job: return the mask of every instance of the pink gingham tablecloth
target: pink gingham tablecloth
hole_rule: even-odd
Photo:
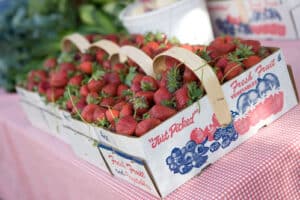
[[[26,119],[21,109],[16,95],[0,94],[0,200],[62,200],[101,199],[105,200],[132,199],[157,199],[149,194],[121,180],[115,178],[75,156],[69,146],[42,131],[32,127]],[[300,110],[300,106],[297,106],[282,117],[267,127],[262,129],[254,136],[205,170],[200,176],[195,177],[169,195],[166,199],[276,199],[293,200],[300,199]],[[295,66],[299,65],[297,58],[300,54],[300,42],[264,42],[272,46],[281,46],[288,61],[292,65],[296,79],[297,85],[300,89],[300,70]]]

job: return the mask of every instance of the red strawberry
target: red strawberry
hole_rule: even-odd
[[[109,60],[104,60],[102,63],[103,68],[106,70],[111,70],[111,66],[112,68],[111,63]]]
[[[79,66],[79,70],[83,72],[84,73],[88,74],[92,74],[93,70],[93,66],[92,62],[88,61],[84,61],[86,62],[82,62]]]
[[[100,103],[101,106],[104,107],[110,107],[114,105],[115,103],[115,101],[113,97],[106,97],[102,99]]]
[[[87,104],[86,101],[85,97],[82,97],[82,99],[81,97],[77,103],[75,102],[74,102],[76,107],[73,107],[72,112],[72,114],[76,114],[78,110],[79,114]]]
[[[127,104],[127,102],[125,101],[121,101],[117,103],[113,106],[114,111],[115,110],[116,110],[120,111],[125,104]]]
[[[142,78],[140,84],[141,82],[141,89],[144,91],[154,91],[158,89],[158,85],[156,80],[152,77],[147,75],[146,76],[142,76],[144,77]]]
[[[176,113],[176,110],[173,109],[162,105],[155,105],[150,109],[149,113],[151,118],[156,118],[162,121],[163,121],[170,117]]]
[[[60,70],[63,71],[70,72],[71,71],[75,71],[76,70],[76,66],[72,63],[66,62],[62,63],[60,65]]]
[[[222,70],[220,68],[216,67],[217,68],[214,68],[216,75],[220,83],[224,82],[223,81],[223,77],[224,77]]]
[[[209,46],[214,48],[212,49],[217,52],[218,52],[219,55],[223,55],[233,51],[235,50],[236,46],[232,37],[230,36],[222,36],[215,39],[215,40],[211,42]]]
[[[89,123],[93,122],[93,116],[96,109],[100,107],[99,106],[95,104],[89,104],[87,105],[86,105],[83,109],[81,113],[82,118],[87,122]]]
[[[104,63],[102,62],[107,59],[108,55],[104,50],[99,49],[98,51],[97,49],[96,55],[96,59],[99,64],[100,64]]]
[[[144,36],[141,34],[137,34],[133,36],[135,41],[134,41],[137,46],[140,47],[144,42]]]
[[[133,108],[132,104],[128,103],[127,103],[121,108],[120,113],[120,117],[128,116],[133,114]]]
[[[63,96],[64,92],[64,89],[60,88],[49,88],[46,92],[46,96],[48,101],[50,102],[54,102],[59,99],[59,98]]]
[[[247,69],[255,65],[260,62],[261,62],[262,58],[258,56],[254,55],[253,55],[251,56],[250,56],[246,59],[243,61],[243,65],[245,69]]]
[[[49,82],[45,81],[43,81],[39,83],[38,86],[38,92],[41,94],[45,95],[47,91],[50,87],[50,86]]]
[[[68,76],[67,72],[63,71],[56,71],[58,72],[53,72],[50,76],[50,81],[49,81],[51,86],[56,87],[63,87],[67,85],[68,81]]]
[[[230,80],[237,76],[243,72],[243,68],[242,68],[240,63],[233,62],[229,62],[225,68],[224,71],[224,76],[225,80]]]
[[[47,81],[48,76],[46,71],[40,70],[33,70],[31,71],[30,71],[27,78],[30,82],[37,83],[41,82],[42,81]]]
[[[45,68],[55,68],[57,64],[57,62],[56,58],[49,58],[45,60],[44,64],[43,64]]]
[[[159,119],[153,118],[150,118],[143,120],[137,124],[135,131],[135,135],[139,137],[143,135],[150,130],[155,127],[159,124],[160,124],[161,121]]]
[[[123,135],[133,135],[136,128],[137,124],[136,120],[131,116],[127,116],[120,118],[116,124],[116,132]]]
[[[188,92],[188,89],[185,85],[183,86],[175,92],[175,95],[176,107],[179,111],[180,110],[188,106],[189,100],[190,100]]]
[[[83,53],[82,55],[81,53],[80,61],[83,62],[89,62],[94,60],[94,59],[93,55],[87,53]]]
[[[121,80],[119,74],[115,72],[110,72],[112,73],[106,73],[104,76],[105,81],[112,84],[119,84],[117,85],[121,84]]]
[[[136,93],[135,96],[136,97],[141,97],[145,98],[145,101],[146,99],[148,105],[150,105],[153,101],[154,92],[148,91],[140,91]]]
[[[215,65],[217,67],[221,69],[223,69],[227,66],[228,62],[228,59],[226,57],[223,57],[219,58]]]
[[[173,67],[178,66],[180,63],[181,62],[176,59],[168,56],[166,57],[165,58],[165,62],[167,69],[169,69]]]
[[[80,86],[83,79],[83,76],[81,75],[77,75],[73,76],[69,81],[68,84],[71,85],[76,86]]]
[[[106,119],[106,114],[105,116],[106,109],[102,108],[103,107],[99,107],[95,109],[93,116],[93,121],[97,123],[98,122],[100,122]]]
[[[108,109],[107,111],[106,109],[105,115],[108,121],[112,123],[113,121],[114,123],[114,119],[115,121],[119,116],[119,111],[112,109]]]
[[[80,87],[80,95],[84,97],[88,96],[89,92],[90,92],[87,85],[84,85]]]
[[[122,97],[123,96],[123,92],[129,89],[129,87],[128,86],[124,84],[120,84],[117,89],[117,93],[118,97]]]
[[[102,89],[105,84],[105,83],[104,79],[97,80],[93,79],[92,79],[88,82],[87,86],[88,90],[92,92],[98,92]]]
[[[196,144],[199,144],[203,142],[204,140],[205,142],[205,140],[208,135],[207,136],[207,131],[204,131],[200,128],[196,128],[192,130],[190,137],[191,140],[195,141]]]
[[[252,51],[256,54],[258,53],[261,46],[261,43],[259,41],[255,40],[241,40],[240,42],[245,45],[250,46]]]
[[[161,76],[159,80],[159,87],[162,87],[167,88],[168,82],[167,77],[168,71],[163,71],[161,74]]]
[[[112,71],[119,73],[126,73],[128,70],[127,66],[125,64],[121,63],[116,63],[116,64],[112,66]]]
[[[119,40],[119,37],[117,35],[113,34],[107,34],[109,35],[105,35],[104,38],[105,39],[109,40],[117,44]]]
[[[113,97],[117,95],[117,91],[118,85],[116,84],[108,84],[104,86],[101,91],[103,94]]]
[[[131,82],[131,84],[130,88],[133,92],[137,92],[141,90],[141,81],[144,75],[143,75],[139,73],[135,75]]]
[[[183,77],[184,83],[189,83],[193,81],[197,81],[198,79],[196,75],[195,75],[193,71],[186,67],[185,66]]]
[[[71,99],[70,97],[66,103],[66,109],[70,111],[74,110],[73,109],[73,104],[76,104],[79,100],[79,98],[73,95],[72,94]]]
[[[160,87],[154,94],[154,96],[153,96],[155,104],[161,104],[167,101],[171,101],[172,97],[172,94],[164,87]]]

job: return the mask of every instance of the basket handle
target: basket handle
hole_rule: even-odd
[[[119,54],[120,48],[117,44],[109,40],[103,39],[91,44],[89,48],[90,49],[94,49],[99,48],[103,50],[109,55],[109,59],[114,63],[118,62],[122,62],[122,63],[126,61],[127,59],[125,55]],[[118,55],[119,56],[114,56],[114,55]]]
[[[190,51],[183,48],[178,47],[174,47],[156,56],[153,61],[153,67],[156,74],[160,73],[166,69],[165,58],[167,56],[171,57],[179,61],[184,64],[192,70],[197,76],[201,82],[206,91],[209,101],[217,118],[217,119],[222,126],[228,125],[231,121],[231,114],[222,89],[220,84],[212,68],[208,65],[206,61],[202,59],[198,56]]]
[[[124,55],[131,59],[140,66],[147,75],[154,77],[155,75],[153,69],[153,60],[145,53],[141,50],[135,47],[127,45],[120,47],[120,49],[119,54]]]
[[[67,52],[71,50],[71,46],[73,45],[77,47],[79,50],[79,51],[83,53],[89,48],[90,44],[88,40],[85,37],[78,33],[73,33],[73,34],[65,36],[62,41],[61,45],[62,51],[66,51]]]

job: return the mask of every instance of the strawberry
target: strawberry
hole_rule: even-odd
[[[143,135],[150,130],[155,127],[162,122],[158,119],[154,118],[147,118],[149,119],[145,119],[138,123],[135,130],[135,135],[139,137]]]
[[[27,78],[29,81],[30,82],[34,83],[38,83],[42,81],[47,81],[48,77],[47,72],[42,70],[33,70],[28,74]]]
[[[255,65],[260,62],[261,62],[262,58],[256,55],[251,55],[253,56],[250,56],[246,59],[243,61],[243,65],[245,69],[247,69]]]
[[[116,110],[120,111],[125,104],[127,104],[127,102],[123,101],[121,101],[117,103],[113,106],[114,111],[115,110]]]
[[[162,106],[164,102],[171,101],[172,97],[172,94],[164,87],[160,87],[154,94],[154,96],[153,96],[155,104],[162,104]]]
[[[114,34],[108,34],[104,36],[104,39],[106,39],[111,41],[117,44],[119,41],[119,39],[118,35]]]
[[[134,41],[137,46],[140,47],[144,42],[144,36],[141,34],[137,34],[132,37],[134,37]]]
[[[131,116],[125,116],[121,118],[120,118],[116,124],[116,132],[123,135],[133,135],[137,125],[137,121]]]
[[[76,66],[72,63],[68,62],[64,62],[60,64],[60,69],[61,71],[72,72],[76,70]]]
[[[115,101],[113,97],[106,97],[102,98],[102,99],[100,103],[101,106],[104,107],[110,107],[114,105],[115,103]]]
[[[63,87],[67,85],[68,81],[68,76],[67,72],[63,71],[56,71],[58,72],[54,72],[50,75],[50,79],[49,81],[51,86],[54,87]]]
[[[106,60],[108,57],[108,55],[104,50],[100,49],[96,51],[96,61],[100,64],[102,64],[104,60]]]
[[[146,99],[148,105],[150,105],[153,101],[154,92],[150,91],[140,91],[136,93],[135,96],[136,97],[141,97],[145,98],[145,101]]]
[[[87,85],[82,85],[80,88],[80,95],[84,97],[88,96],[89,92],[90,92]]]
[[[191,70],[187,67],[185,67],[183,77],[184,83],[189,83],[195,81],[199,80],[198,79],[197,77],[192,70]]]
[[[89,104],[87,105],[86,105],[83,109],[81,113],[82,118],[87,122],[89,123],[93,122],[93,116],[96,109],[100,107],[99,106],[95,104]]]
[[[43,65],[45,68],[50,68],[51,69],[56,67],[57,63],[57,62],[56,58],[50,58],[46,59]]]
[[[87,61],[80,63],[79,68],[80,71],[87,74],[92,74],[93,70],[93,66],[92,62],[88,61]]]
[[[104,87],[105,83],[104,79],[96,80],[94,79],[92,79],[88,82],[87,87],[90,92],[98,92]]]
[[[80,86],[83,79],[83,76],[79,74],[80,75],[76,75],[74,76],[69,80],[68,85],[79,86]]]
[[[141,81],[144,76],[143,74],[139,73],[137,73],[133,78],[130,85],[130,89],[134,92],[137,92],[141,90]]]
[[[117,72],[118,74],[123,73],[127,73],[128,70],[126,65],[122,63],[117,63],[112,66],[112,70],[113,72]]]
[[[50,87],[50,86],[49,82],[45,81],[43,81],[39,83],[38,86],[38,92],[43,95],[45,95],[47,91]]]
[[[87,104],[86,101],[87,100],[83,97],[81,98],[80,98],[78,102],[74,102],[75,106],[74,108],[73,106],[72,113],[73,114],[77,113],[78,110],[79,114]]]
[[[158,85],[156,80],[152,77],[147,75],[146,76],[142,76],[144,77],[142,78],[140,84],[141,82],[141,89],[144,91],[154,91],[158,89]]]
[[[119,111],[112,109],[108,109],[107,111],[106,109],[105,115],[107,119],[110,123],[114,122],[119,116]]]
[[[102,93],[103,94],[106,96],[110,96],[113,97],[117,95],[117,90],[118,86],[117,84],[113,84],[112,83],[105,85],[102,89],[101,91]]]
[[[149,111],[150,117],[152,118],[156,118],[162,121],[163,121],[175,114],[176,114],[176,110],[173,109],[162,105],[154,105]]]
[[[117,85],[121,84],[121,80],[119,74],[115,72],[109,72],[111,73],[106,73],[104,76],[105,81],[112,84],[117,84]]]
[[[230,52],[235,50],[236,46],[232,37],[230,36],[222,36],[215,39],[215,40],[211,42],[209,46],[212,47],[213,47],[213,51],[216,51],[219,56],[224,55]]]
[[[128,103],[127,103],[121,108],[120,113],[120,117],[129,116],[129,115],[133,115],[133,108],[132,104]]]
[[[217,61],[215,65],[215,67],[217,67],[221,69],[224,69],[228,63],[228,59],[225,57],[220,57]]]
[[[99,107],[97,108],[96,108],[93,114],[93,120],[95,123],[104,122],[102,121],[106,120],[106,116],[105,115],[106,109],[102,108],[103,107]]]
[[[147,101],[144,96],[140,97],[134,96],[129,99],[130,103],[132,103],[134,111],[134,117],[136,117],[136,115],[142,115],[148,111],[149,106]]]
[[[129,89],[129,87],[128,86],[124,84],[120,84],[119,86],[118,84],[117,93],[118,97],[122,97],[123,96],[123,92]]]
[[[178,66],[180,63],[180,61],[179,61],[174,58],[168,56],[166,57],[165,58],[165,64],[168,70],[169,68],[170,70],[170,68]]]
[[[111,70],[111,66],[112,68],[111,63],[109,60],[104,60],[102,63],[103,68],[108,71]]]
[[[229,62],[226,66],[224,70],[224,79],[226,80],[230,80],[237,76],[243,72],[243,69],[240,63],[234,62]]]
[[[83,62],[90,62],[94,61],[94,59],[93,55],[92,55],[88,53],[82,53],[80,57],[80,61]]]
[[[177,90],[175,93],[176,108],[179,110],[180,110],[188,106],[190,98],[189,97],[188,93],[188,89],[185,84],[184,86]]]
[[[100,98],[98,93],[96,92],[90,92],[86,98],[86,102],[89,104],[99,104]]]
[[[49,102],[54,102],[58,100],[58,99],[64,95],[64,89],[62,88],[48,88],[46,92],[46,97]]]
[[[221,84],[223,81],[224,77],[223,73],[221,69],[217,67],[215,67],[214,70],[219,81]]]
[[[250,46],[252,51],[256,54],[258,53],[261,46],[261,43],[259,41],[255,40],[242,40],[239,42],[245,45]]]
[[[73,109],[73,103],[76,104],[79,100],[79,98],[74,95],[73,95],[67,100],[66,104],[66,108],[68,111],[72,111]]]

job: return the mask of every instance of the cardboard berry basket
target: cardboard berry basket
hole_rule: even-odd
[[[203,84],[207,94],[198,101],[186,108],[140,137],[132,137],[120,135],[98,127],[93,127],[94,135],[97,135],[100,142],[99,147],[113,174],[158,197],[165,197],[187,181],[201,172],[204,168],[213,163],[258,132],[260,128],[269,124],[297,105],[297,100],[287,65],[281,50],[274,48],[272,54],[238,76],[220,86],[220,85],[210,66],[198,56],[185,49],[174,47],[157,56],[153,61],[154,72],[159,73],[165,68],[164,61],[165,56],[170,56],[177,59],[195,72]]]

